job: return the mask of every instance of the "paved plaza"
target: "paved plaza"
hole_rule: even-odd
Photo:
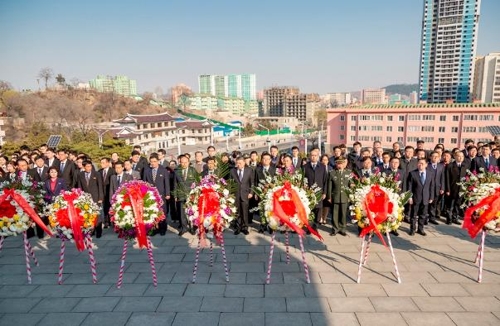
[[[63,285],[57,285],[60,239],[41,241],[35,238],[30,239],[40,263],[39,268],[32,264],[33,284],[27,284],[25,261],[22,237],[7,238],[0,254],[0,325],[16,326],[31,325],[177,325],[181,326],[198,325],[287,325],[368,325],[372,326],[421,325],[500,325],[500,237],[489,234],[486,238],[483,283],[476,283],[478,268],[474,264],[479,238],[473,241],[457,226],[440,225],[427,228],[427,236],[408,236],[404,224],[398,238],[392,237],[403,284],[396,283],[390,252],[377,241],[371,246],[367,265],[362,274],[361,284],[356,283],[360,246],[355,227],[350,225],[348,236],[329,236],[326,227],[321,233],[326,241],[322,243],[309,236],[305,242],[312,283],[306,285],[297,235],[291,237],[291,262],[287,265],[283,234],[277,234],[271,285],[264,285],[271,237],[252,232],[247,236],[225,232],[225,242],[230,271],[230,281],[226,284],[220,248],[215,247],[215,264],[210,268],[208,249],[201,252],[196,285],[191,283],[197,239],[190,235],[179,236],[170,229],[166,236],[152,237],[158,278],[158,288],[153,287],[147,252],[129,247],[124,283],[121,289],[116,288],[123,243],[110,229],[105,230],[103,237],[95,240],[99,284],[92,284],[87,252],[79,253],[73,244],[67,245]]]

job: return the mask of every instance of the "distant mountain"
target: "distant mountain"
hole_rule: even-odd
[[[418,92],[419,90],[419,85],[417,84],[392,84],[394,85],[389,85],[385,87],[387,95],[388,94],[395,94],[410,95],[410,93],[414,91]]]

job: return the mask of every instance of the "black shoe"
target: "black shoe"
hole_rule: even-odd
[[[430,220],[429,219],[429,223],[436,225],[439,225],[439,222],[438,222],[434,219]]]
[[[258,233],[263,234],[264,232],[264,227],[262,224],[259,228]]]
[[[160,233],[159,231],[160,236],[165,236],[166,232],[165,231],[161,231]]]
[[[446,223],[448,225],[452,225],[452,221],[451,220],[447,220]]]
[[[249,231],[245,229],[246,230],[242,230],[242,232],[244,235],[248,235],[249,233]]]
[[[343,236],[346,236],[347,235],[345,231],[339,231],[339,234]]]
[[[240,234],[240,230],[235,230],[234,233],[234,235],[236,235]]]
[[[423,236],[426,236],[427,235],[425,231],[421,230],[423,231],[418,230],[417,233]]]
[[[267,230],[269,234],[273,234],[274,232],[274,231],[271,227],[267,226]]]
[[[399,237],[399,234],[397,230],[394,230],[389,233],[397,237],[398,235]]]
[[[410,230],[408,234],[411,236],[414,236],[415,235],[415,231],[414,230]]]
[[[182,230],[180,231],[179,231],[178,235],[181,236],[185,234],[186,232],[186,230]]]
[[[191,235],[195,235],[196,234],[196,230],[193,228],[192,227],[189,231],[189,232]]]

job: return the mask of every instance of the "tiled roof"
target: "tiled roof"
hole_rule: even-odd
[[[135,121],[135,122],[140,124],[143,123],[160,122],[169,121],[173,121],[174,119],[171,115],[166,112],[162,113],[149,115],[140,115],[132,114],[128,113],[126,117],[123,118],[118,120],[114,120],[114,122],[122,123],[131,122]]]
[[[187,120],[188,121],[184,121],[176,122],[176,126],[179,128],[188,128],[193,129],[210,128],[211,124],[211,123],[207,121],[203,121]]]

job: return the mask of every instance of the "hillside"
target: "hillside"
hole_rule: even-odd
[[[418,92],[419,90],[419,85],[417,84],[392,84],[394,85],[389,85],[385,87],[387,95],[388,94],[395,94],[410,95],[410,93],[414,91]]]

